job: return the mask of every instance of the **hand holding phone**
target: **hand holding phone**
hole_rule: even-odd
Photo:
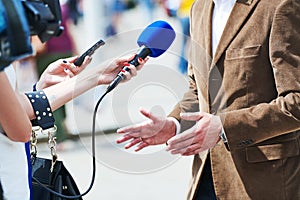
[[[91,56],[95,51],[97,49],[101,46],[102,46],[106,43],[102,40],[100,40],[97,42],[91,47],[86,51],[78,58],[75,60],[74,65],[77,66],[81,66],[83,62],[85,57],[87,56]]]

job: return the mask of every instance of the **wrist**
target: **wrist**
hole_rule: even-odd
[[[107,82],[106,78],[104,74],[105,72],[102,68],[98,70],[94,72],[93,72],[95,76],[92,77],[97,84],[98,85],[103,85],[108,84],[108,80]]]
[[[177,132],[176,122],[171,118],[173,117],[168,117],[166,120],[166,127],[168,127],[166,132],[170,133],[169,134],[166,139],[166,143],[165,141],[166,146],[168,146],[168,140],[174,136],[176,136]]]
[[[174,129],[174,133],[176,133],[173,135],[176,135],[180,133],[180,131],[181,127],[179,122],[176,118],[172,117],[168,117],[167,120],[169,120],[171,122]]]
[[[35,86],[36,91],[42,90],[46,88],[47,88],[47,87],[43,81],[38,80],[35,85]]]

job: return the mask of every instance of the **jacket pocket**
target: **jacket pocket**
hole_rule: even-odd
[[[258,56],[261,48],[261,45],[253,45],[255,46],[251,46],[239,49],[239,48],[228,49],[226,52],[226,56],[225,59],[228,60],[243,59],[248,58],[252,58]]]
[[[246,158],[249,163],[266,162],[264,161],[276,160],[291,157],[298,156],[300,155],[299,140],[298,138],[294,138],[293,140],[287,141],[281,143],[258,146],[248,147],[246,149]]]

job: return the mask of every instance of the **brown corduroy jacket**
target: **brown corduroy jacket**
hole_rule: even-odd
[[[218,115],[222,118],[223,125],[228,141],[229,151],[221,141],[210,152],[213,179],[216,193],[218,199],[231,200],[244,200],[248,199],[263,200],[300,200],[300,42],[300,0],[238,0],[235,4],[217,48],[215,55],[212,55],[212,44],[211,46],[213,0],[196,0],[191,12],[191,44],[189,64],[190,88],[182,100],[175,108],[170,115],[180,120],[179,113],[193,111],[196,104],[201,111]],[[188,199],[192,199],[200,179],[204,162],[207,157],[207,152],[195,155],[193,167],[193,176]]]

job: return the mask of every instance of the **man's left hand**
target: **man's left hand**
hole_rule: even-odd
[[[166,150],[171,152],[173,154],[180,154],[184,156],[194,155],[214,147],[220,140],[220,136],[219,135],[222,129],[222,124],[219,116],[216,116],[208,113],[200,112],[194,113],[181,113],[181,119],[190,121],[194,121],[197,123],[193,127],[173,137],[167,142],[168,146]]]

